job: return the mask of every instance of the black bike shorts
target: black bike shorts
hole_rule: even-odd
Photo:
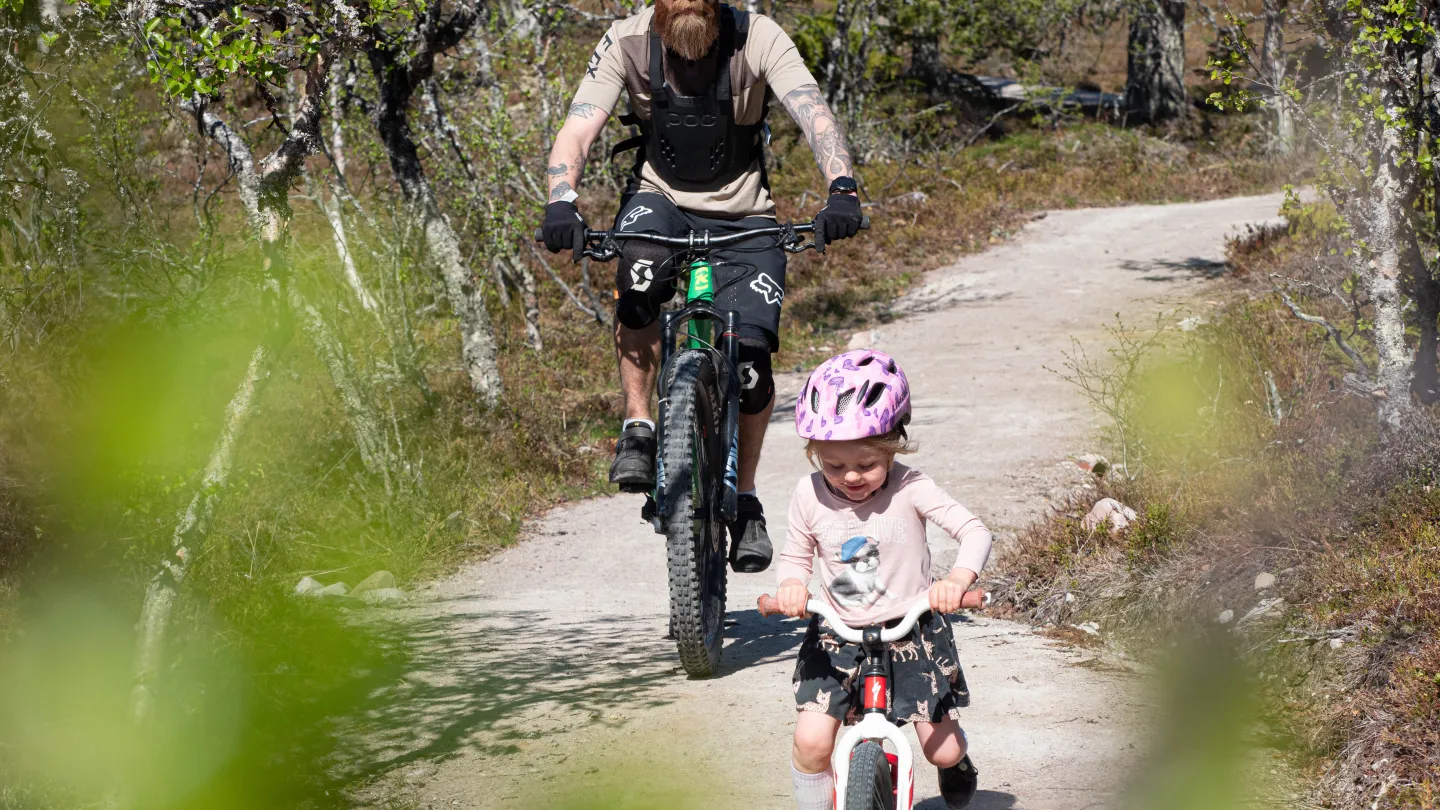
[[[890,643],[889,652],[890,690],[888,704],[898,725],[914,722],[940,722],[948,717],[960,719],[959,709],[970,705],[970,693],[962,670],[952,629],[946,616],[934,611],[919,619],[909,638]],[[823,713],[849,724],[858,721],[862,711],[860,668],[865,658],[862,646],[841,640],[829,631],[829,625],[820,616],[812,616],[802,643],[793,677],[797,710]]]
[[[778,328],[785,287],[786,255],[775,237],[759,237],[716,249],[709,254],[716,287],[715,306],[740,314],[740,340],[765,347],[772,353],[779,349]],[[656,321],[663,305],[676,295],[676,277],[684,268],[684,253],[677,255],[673,249],[643,242],[623,242],[616,277],[616,317],[619,322],[631,328],[642,328]],[[772,217],[753,216],[740,219],[715,219],[680,210],[664,196],[651,192],[639,192],[624,198],[614,224],[615,231],[653,233],[680,237],[693,230],[721,233],[776,225]]]

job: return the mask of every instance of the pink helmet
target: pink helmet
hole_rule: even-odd
[[[800,394],[796,407],[796,429],[801,438],[842,441],[884,435],[909,421],[910,414],[910,392],[905,374],[888,354],[872,349],[863,349],[844,353],[829,359],[812,372]]]

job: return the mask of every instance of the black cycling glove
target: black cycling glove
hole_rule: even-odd
[[[853,237],[860,229],[863,218],[859,199],[855,195],[844,193],[831,194],[826,205],[816,215],[814,221],[816,242],[818,251],[823,253],[826,245],[837,240]]]
[[[541,231],[541,240],[553,254],[568,249],[572,250],[574,260],[578,262],[581,258],[585,245],[586,224],[578,209],[572,202],[558,201],[547,205]]]

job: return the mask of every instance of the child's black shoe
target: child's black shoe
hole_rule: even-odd
[[[950,810],[961,810],[969,805],[977,790],[978,784],[978,772],[968,754],[953,767],[938,769],[940,792]]]

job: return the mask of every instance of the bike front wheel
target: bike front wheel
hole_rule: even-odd
[[[707,677],[717,673],[721,658],[726,581],[725,562],[726,534],[714,504],[726,457],[720,430],[721,398],[714,364],[707,352],[692,350],[677,353],[668,367],[666,393],[668,404],[661,457],[664,480],[663,496],[669,507],[666,527],[671,623],[683,669],[692,677]]]
[[[845,807],[836,810],[896,810],[896,799],[890,765],[882,745],[874,741],[865,741],[856,746],[851,755],[846,786]]]

